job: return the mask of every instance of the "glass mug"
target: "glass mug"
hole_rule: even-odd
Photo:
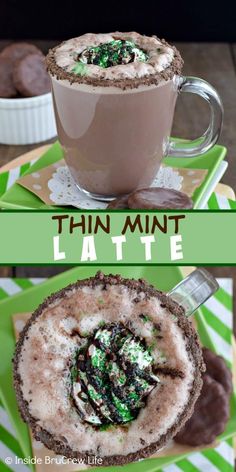
[[[175,301],[184,308],[186,317],[189,317],[216,292],[219,288],[218,282],[216,280],[207,270],[200,268],[196,269],[185,278],[167,294]]]
[[[174,78],[158,85],[144,86],[133,89],[122,90],[116,87],[96,87],[85,84],[75,83],[71,85],[68,81],[51,77],[54,107],[59,140],[64,150],[65,160],[78,187],[93,198],[108,201],[118,196],[132,192],[136,189],[150,186],[158,171],[163,157],[167,155],[174,157],[192,157],[203,154],[215,144],[220,134],[223,115],[223,109],[220,97],[214,88],[208,83],[200,78],[179,76],[174,76]],[[170,138],[176,100],[178,94],[184,92],[193,93],[200,96],[210,104],[210,119],[209,126],[201,137],[193,141],[180,144]]]

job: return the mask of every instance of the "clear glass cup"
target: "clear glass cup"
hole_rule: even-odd
[[[75,83],[71,84],[66,80],[61,80],[52,75],[52,89],[58,136],[60,142],[64,150],[65,160],[78,187],[87,194],[96,199],[108,201],[118,196],[132,192],[136,189],[150,186],[158,171],[163,157],[167,155],[174,157],[192,157],[203,154],[215,144],[220,134],[223,116],[223,109],[220,97],[214,88],[210,84],[199,78],[192,77],[176,76],[170,80],[164,81],[158,85],[140,86],[135,89],[122,90],[117,87],[95,87],[91,85]],[[185,92],[197,94],[209,103],[210,111],[210,119],[208,127],[201,137],[192,141],[180,143],[170,138],[175,106],[178,95]]]

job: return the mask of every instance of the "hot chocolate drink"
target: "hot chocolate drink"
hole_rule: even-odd
[[[108,34],[88,34],[66,41],[50,51],[47,57],[47,66],[52,79],[53,98],[59,139],[65,152],[65,159],[78,186],[83,190],[90,193],[94,198],[110,199],[150,185],[157,173],[163,156],[172,152],[175,145],[169,140],[177,95],[181,86],[184,91],[184,80],[180,76],[183,63],[181,56],[175,47],[155,37],[147,37],[134,32],[126,33],[117,32]],[[190,88],[194,93],[200,93],[199,81]],[[186,146],[183,155],[196,155],[196,148],[186,151]],[[197,150],[204,150],[204,142],[202,148],[198,145]]]
[[[24,419],[31,427],[34,437],[59,454],[79,459],[92,455],[102,458],[101,465],[123,464],[146,457],[162,448],[170,438],[176,434],[190,416],[202,385],[201,374],[203,367],[202,355],[197,336],[183,309],[168,296],[150,286],[142,280],[136,281],[112,275],[108,276],[98,273],[96,277],[78,282],[51,296],[34,313],[22,333],[17,346],[14,363],[15,386],[20,410]]]

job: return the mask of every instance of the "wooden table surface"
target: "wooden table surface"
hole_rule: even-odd
[[[222,99],[225,111],[223,129],[219,143],[227,147],[228,150],[227,159],[229,163],[229,169],[221,181],[236,190],[236,72],[236,45],[230,45],[226,43],[176,43],[177,48],[179,49],[185,61],[184,70],[184,74],[200,77],[210,82],[218,91]],[[186,138],[194,138],[200,135],[206,127],[209,117],[207,105],[199,98],[189,94],[183,94],[178,98],[172,135]],[[0,267],[0,276],[16,276],[20,277],[27,276],[50,276],[66,269],[63,267],[35,267]],[[22,146],[14,146],[0,145],[0,167],[16,157],[36,147],[38,145]],[[224,277],[233,277],[236,288],[236,268],[228,267],[212,267],[208,268],[215,276]],[[58,41],[31,41],[37,45],[46,53],[48,49],[58,43]],[[10,42],[8,41],[0,41],[0,50]]]

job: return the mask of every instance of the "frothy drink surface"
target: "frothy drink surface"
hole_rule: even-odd
[[[130,91],[99,89],[84,85],[71,84],[53,79],[53,92],[57,126],[59,138],[65,152],[65,157],[73,175],[81,188],[93,193],[108,195],[118,195],[128,193],[134,189],[149,186],[153,180],[159,168],[170,134],[177,92],[173,81],[169,81],[156,86]]]
[[[47,59],[48,69],[51,76],[58,135],[65,152],[65,159],[79,187],[95,196],[111,197],[128,193],[138,188],[149,186],[155,177],[162,158],[166,153],[171,130],[178,85],[183,62],[179,53],[175,47],[155,37],[148,37],[134,32],[124,33],[117,32],[106,34],[87,34],[64,42],[49,52]]]

